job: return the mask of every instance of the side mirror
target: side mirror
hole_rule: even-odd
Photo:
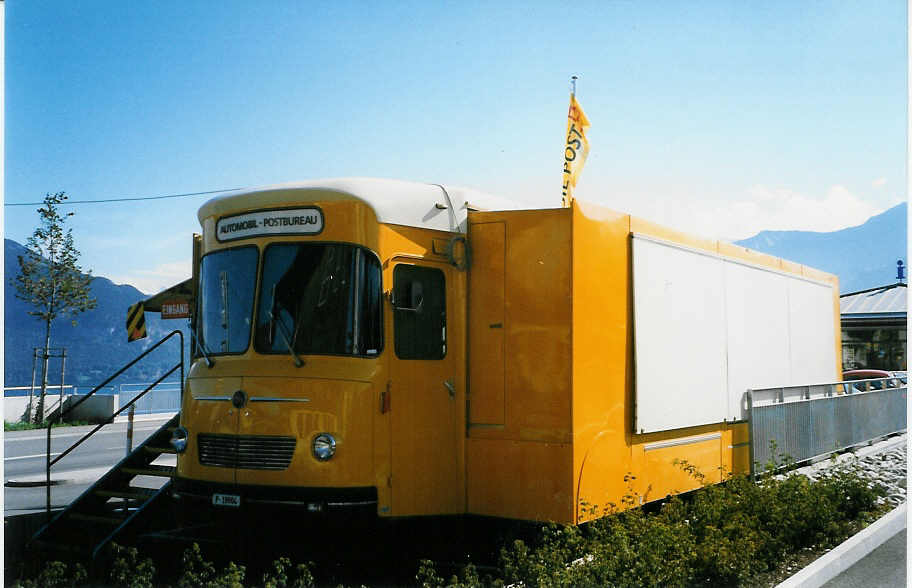
[[[424,302],[423,291],[423,287],[420,281],[412,281],[402,285],[398,292],[394,292],[394,296],[392,299],[392,303],[395,310],[420,313]]]
[[[416,312],[420,311],[423,304],[424,297],[423,296],[423,288],[421,282],[411,282],[409,292],[409,308],[415,310]]]

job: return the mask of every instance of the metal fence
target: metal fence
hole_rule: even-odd
[[[904,430],[907,426],[907,385],[896,377],[809,386],[798,386],[747,391],[751,448],[751,472],[779,462],[785,457],[796,462],[808,461],[879,437]]]
[[[176,412],[180,410],[180,399],[181,386],[180,382],[162,382],[137,401],[135,410],[136,414],[147,414]],[[151,383],[142,383],[138,384],[120,384],[120,405],[124,405],[147,387]]]

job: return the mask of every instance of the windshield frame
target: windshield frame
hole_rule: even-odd
[[[250,350],[255,322],[255,312],[257,308],[257,300],[262,252],[256,244],[247,244],[216,249],[208,252],[200,258],[199,267],[199,281],[195,315],[194,320],[194,330],[199,343],[210,357],[246,354]],[[212,349],[209,345],[203,332],[203,265],[206,258],[219,253],[239,251],[243,249],[252,249],[256,251],[253,288],[249,318],[250,322],[246,344],[242,351],[224,351]],[[194,349],[192,358],[196,359],[204,357],[198,349]]]
[[[258,354],[270,356],[287,356],[293,359],[293,355],[286,349],[267,350],[261,347],[257,339],[257,330],[264,305],[268,298],[264,290],[264,276],[266,268],[266,259],[269,248],[273,246],[304,245],[341,246],[348,246],[363,253],[375,261],[378,272],[378,314],[377,318],[379,343],[376,348],[376,353],[367,354],[365,349],[359,353],[339,353],[295,351],[300,357],[317,356],[374,359],[381,357],[385,349],[385,322],[383,278],[383,265],[382,260],[376,252],[362,244],[353,242],[342,241],[308,240],[277,240],[266,243],[261,249],[257,280],[256,305],[251,327],[251,340],[254,352]],[[361,300],[357,300],[355,304],[360,304]],[[350,311],[355,313],[355,308]]]

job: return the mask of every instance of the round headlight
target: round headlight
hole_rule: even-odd
[[[189,435],[188,430],[181,426],[176,429],[172,434],[170,441],[171,446],[175,449],[177,453],[183,453],[186,448]]]
[[[333,457],[336,447],[336,442],[333,436],[327,433],[320,433],[314,439],[312,445],[312,451],[315,458],[321,461],[325,461]]]

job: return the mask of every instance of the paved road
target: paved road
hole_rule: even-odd
[[[906,573],[907,529],[903,529],[854,565],[832,580],[824,584],[824,588],[867,588],[875,586],[879,588],[906,588]]]
[[[58,481],[51,488],[52,507],[65,506],[77,497],[112,466],[122,459],[126,452],[126,423],[114,423],[106,426],[55,465],[51,472],[52,481]],[[46,429],[4,433],[4,516],[44,510],[46,503],[46,489],[43,485],[36,487],[9,487],[10,482],[37,482],[45,480],[46,462]],[[51,453],[54,458],[91,430],[91,426],[56,428],[52,433]],[[137,420],[134,425],[133,447],[137,446],[167,421],[171,417],[152,420]]]

